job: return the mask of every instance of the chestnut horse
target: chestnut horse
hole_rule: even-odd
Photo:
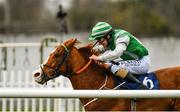
[[[33,75],[37,83],[42,84],[46,83],[49,80],[59,76],[60,76],[61,73],[63,76],[68,77],[72,84],[73,88],[73,89],[78,90],[78,89],[83,90],[92,89],[90,90],[107,89],[113,89],[115,84],[114,79],[113,81],[113,76],[111,73],[107,72],[107,70],[104,66],[100,66],[100,65],[93,61],[89,60],[89,56],[91,56],[92,55],[90,47],[83,47],[78,49],[73,45],[76,43],[76,39],[69,39],[62,44],[57,46],[51,53],[48,58]],[[124,110],[128,111],[131,110],[131,99],[121,99],[123,98],[115,99],[99,99],[85,98],[81,98],[80,100],[85,110],[90,111],[111,111]],[[136,110],[146,110],[150,111],[154,110],[158,111],[171,110],[180,110],[180,100],[178,99],[138,99],[136,103]],[[176,90],[180,89],[180,67],[174,67],[170,68],[167,68],[155,71],[155,73],[159,81],[160,89],[168,90]],[[110,75],[105,75],[108,74]]]

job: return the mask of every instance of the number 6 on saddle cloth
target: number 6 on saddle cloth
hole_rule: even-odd
[[[156,76],[154,72],[149,72],[151,73],[147,73],[140,75],[139,75],[134,76],[138,79],[151,90],[158,90],[159,88],[159,81],[158,81]],[[119,88],[117,89],[125,89],[136,90],[140,89],[138,84],[136,83],[129,82],[124,80],[117,76],[115,76],[114,79],[116,83],[116,85],[118,85],[124,82],[126,82]]]

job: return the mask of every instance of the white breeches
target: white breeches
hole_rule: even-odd
[[[139,60],[130,60],[117,62],[118,64],[119,65],[111,63],[108,63],[106,64],[111,66],[111,72],[114,74],[115,73],[120,69],[125,69],[129,71],[130,73],[137,74],[143,74],[148,72],[150,67],[150,62],[151,64],[149,56],[145,56]]]

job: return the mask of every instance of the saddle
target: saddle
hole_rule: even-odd
[[[154,72],[149,72],[151,73],[147,73],[139,75],[133,75],[138,79],[145,85],[150,89],[148,90],[158,90],[159,88],[159,82]],[[115,83],[115,87],[119,85],[122,85],[117,88],[118,89],[125,89],[132,90],[136,90],[140,89],[139,86],[139,84],[130,82],[130,81],[125,80],[117,76],[113,76]]]
[[[145,85],[150,89],[148,90],[158,90],[159,88],[159,82],[157,78],[155,73],[154,72],[150,72],[150,73],[141,74],[135,75],[134,76],[138,79]],[[117,86],[117,89],[122,89],[135,90],[139,90],[140,88],[139,89],[139,84],[131,82],[127,80],[123,79],[118,76],[113,75],[113,77],[115,84],[115,89]],[[106,64],[99,62],[98,64],[103,67],[107,69],[107,72],[111,72]]]

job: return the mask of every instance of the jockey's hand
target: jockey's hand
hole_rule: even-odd
[[[88,58],[93,60],[97,61],[100,61],[99,57],[93,54],[93,55]]]

